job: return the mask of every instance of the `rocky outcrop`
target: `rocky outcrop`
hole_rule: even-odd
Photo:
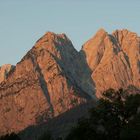
[[[66,36],[65,34],[56,34],[49,32],[37,41],[35,45],[23,58],[16,66],[13,71],[8,74],[7,79],[0,84],[0,114],[2,114],[0,117],[0,132],[1,134],[6,132],[19,131],[25,128],[30,125],[41,123],[60,114],[78,105],[86,102],[91,99],[91,92],[93,95],[93,84],[91,84],[91,80],[90,73],[87,66],[85,62],[78,59],[82,58],[78,52],[74,48],[70,40]],[[82,86],[84,83],[88,86],[85,88]],[[81,63],[79,64],[79,60]],[[81,67],[85,67],[84,69]]]
[[[14,66],[9,64],[6,64],[0,67],[0,83],[7,79],[8,75],[14,68]]]
[[[133,85],[137,86],[135,87],[140,87],[140,37],[135,33],[131,32],[127,30],[118,30],[113,33],[113,37],[116,38],[116,39],[118,43],[121,47],[122,50],[125,55],[127,61],[132,73]]]
[[[138,35],[127,30],[117,30],[112,34],[108,34],[104,29],[100,29],[93,38],[92,38],[84,44],[81,52],[85,54],[86,59],[89,66],[92,71],[92,78],[95,83],[97,96],[100,97],[100,93],[110,88],[118,89],[121,88],[126,88],[131,85],[140,88],[140,38],[137,36]]]

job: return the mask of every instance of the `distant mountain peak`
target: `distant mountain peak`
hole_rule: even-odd
[[[100,28],[96,33],[97,34],[106,34],[107,32],[104,28]]]
[[[94,37],[86,42],[83,46],[83,50],[85,54],[86,59],[89,66],[93,72],[92,77],[95,82],[97,93],[101,93],[109,88],[119,89],[120,87],[126,88],[130,85],[133,85],[137,87],[140,87],[140,72],[139,74],[140,68],[140,40],[137,34],[126,29],[121,29],[123,30],[117,30],[115,31],[111,34],[106,33],[104,30],[99,30]]]
[[[57,34],[53,32],[47,31],[49,32],[47,32],[36,42],[44,41],[48,41],[46,40],[50,41],[54,41],[62,39],[66,40],[67,39],[69,38],[63,33],[61,34]]]
[[[121,29],[117,29],[112,32],[112,34],[116,32],[122,32],[127,33],[128,32],[133,33],[133,32],[125,28]]]
[[[45,33],[37,42],[36,41],[35,48],[43,48],[49,50],[50,52],[54,52],[54,50],[61,50],[65,48],[71,47],[73,48],[72,42],[70,40],[64,33],[60,34],[57,34],[53,32],[49,32]]]
[[[130,39],[128,40],[132,39],[136,38],[134,39],[139,38],[137,34],[137,33],[131,31],[127,29],[123,29],[119,30],[116,30],[111,34],[117,38],[120,36],[120,37],[124,37]]]

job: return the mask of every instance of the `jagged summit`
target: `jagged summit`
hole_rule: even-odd
[[[48,32],[42,36],[35,44],[34,49],[36,49],[36,51],[39,50],[37,51],[42,50],[46,50],[52,54],[58,57],[58,58],[62,58],[65,54],[64,53],[76,52],[75,48],[74,48],[72,43],[68,37],[63,33],[61,34],[57,34],[52,32]]]
[[[104,42],[105,40],[109,40],[109,36],[107,32],[104,29],[100,28],[102,29],[98,30],[96,34],[83,45],[82,49],[86,56],[86,59],[89,66],[91,70],[94,70],[99,63],[103,54],[104,50],[105,50],[105,46]],[[93,59],[94,58],[96,59]]]
[[[52,43],[56,42],[57,43],[62,42],[66,42],[66,41],[70,42],[70,41],[67,36],[63,33],[61,34],[57,34],[53,32],[49,32],[51,31],[47,32],[36,42],[36,46],[38,47],[40,45],[37,45],[44,42],[48,43]]]
[[[125,36],[127,33],[136,34],[138,37],[137,33],[136,33],[124,28],[125,29],[117,29],[112,32],[112,36],[113,35],[117,33],[123,33]]]
[[[100,28],[96,33],[95,35],[98,34],[102,35],[103,34],[107,34],[107,32],[104,28]]]
[[[111,34],[106,33],[104,30],[98,31],[94,37],[85,43],[82,49],[85,53],[85,57],[89,66],[93,72],[92,75],[93,80],[95,83],[97,91],[96,90],[97,95],[102,92],[108,89],[108,88],[112,88],[117,89],[122,87],[126,88],[130,85],[133,85],[137,87],[140,87],[140,40],[136,33],[131,32],[125,29],[121,30],[117,30],[115,31]]]
[[[95,42],[92,41],[97,40],[101,40],[101,38],[103,38],[109,34],[104,30],[106,29],[100,28],[96,33],[93,37],[92,35],[92,39],[91,37],[84,45],[85,47],[85,45],[90,43],[90,44]]]

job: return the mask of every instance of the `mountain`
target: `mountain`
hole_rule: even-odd
[[[0,135],[12,132],[18,132],[30,126],[37,125],[37,129],[33,130],[31,135],[35,135],[39,128],[42,133],[41,126],[43,122],[43,130],[49,124],[53,126],[52,131],[55,131],[56,135],[65,129],[68,121],[71,127],[75,121],[81,116],[86,114],[89,107],[96,104],[97,97],[102,97],[102,92],[110,88],[118,89],[121,88],[128,89],[131,93],[134,89],[138,93],[140,90],[140,39],[137,34],[134,33],[127,30],[117,30],[111,34],[108,34],[104,29],[100,29],[97,34],[84,44],[80,52],[77,51],[68,37],[64,34],[56,34],[52,32],[48,32],[37,41],[33,47],[22,59],[16,66],[10,66],[1,68],[0,75],[0,81],[1,79],[0,88]],[[53,120],[57,121],[60,115],[60,123],[54,124]],[[69,116],[66,114],[72,114]]]
[[[27,126],[37,124],[45,121],[47,122],[51,118],[55,117],[64,112],[71,109],[80,104],[82,104],[92,99],[93,94],[93,86],[91,83],[90,71],[86,63],[76,50],[74,48],[71,42],[65,34],[57,34],[49,32],[37,41],[35,45],[23,58],[7,76],[5,80],[0,84],[0,121],[0,133],[2,134],[6,132],[16,132],[21,130],[27,127]]]
[[[125,29],[123,30],[117,30],[112,33],[113,34],[108,34],[104,29],[100,29],[96,34],[94,37],[93,37],[83,45],[81,52],[85,55],[88,65],[90,68],[92,72],[92,78],[95,84],[97,97],[101,97],[101,93],[110,88],[116,89],[123,88],[127,88],[130,86],[134,86],[140,88],[140,37],[135,33],[129,31]]]

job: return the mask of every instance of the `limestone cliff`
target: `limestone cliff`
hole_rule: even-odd
[[[91,81],[90,74],[88,68],[84,60],[79,65],[79,58],[81,57],[77,51],[74,48],[70,40],[66,36],[65,34],[57,34],[49,32],[37,41],[35,45],[23,58],[15,67],[13,71],[8,74],[6,80],[0,84],[0,114],[2,114],[0,117],[0,132],[1,134],[6,132],[19,131],[25,128],[30,125],[32,125],[46,121],[46,123],[49,119],[54,117],[78,105],[86,102],[91,99],[91,93],[93,93],[93,85],[89,82]],[[81,85],[86,81],[85,86],[89,89],[87,90]],[[85,67],[84,69],[81,67]]]
[[[129,31],[125,29],[123,30],[117,30],[111,34],[108,34],[104,29],[100,29],[93,38],[92,38],[83,45],[82,52],[86,54],[85,55],[87,62],[89,66],[92,71],[92,78],[95,83],[97,96],[99,97],[102,92],[110,88],[118,89],[121,88],[126,88],[131,85],[140,88],[140,39],[137,34]]]

